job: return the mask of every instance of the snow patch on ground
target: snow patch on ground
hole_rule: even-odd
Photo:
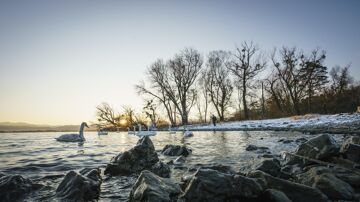
[[[225,129],[229,130],[234,129],[243,129],[272,128],[276,129],[287,128],[325,128],[344,127],[344,129],[350,126],[354,126],[354,124],[360,127],[360,113],[341,113],[343,114],[323,115],[313,114],[309,115],[289,117],[285,118],[272,119],[258,120],[253,120],[241,121],[218,123],[215,127],[211,124],[205,125],[193,125],[187,127],[190,129],[206,130],[221,129]]]

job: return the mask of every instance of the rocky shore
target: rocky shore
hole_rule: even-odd
[[[270,149],[264,146],[251,144],[247,145],[245,152],[250,152],[256,154],[260,160],[249,167],[237,170],[229,165],[201,165],[194,167],[187,167],[183,165],[187,158],[192,155],[194,149],[184,145],[166,145],[161,151],[156,151],[153,143],[149,137],[142,137],[134,147],[113,157],[104,170],[104,176],[99,168],[85,169],[78,172],[72,170],[66,174],[58,185],[54,197],[60,201],[95,201],[99,199],[103,178],[116,178],[120,176],[129,176],[138,178],[129,192],[128,201],[258,201],[317,201],[360,201],[360,136],[344,136],[344,140],[340,143],[334,140],[331,134],[321,134],[309,139],[301,138],[292,140],[286,139],[280,139],[277,144],[289,144],[294,143],[298,144],[297,149],[293,152],[272,153]],[[10,175],[0,174],[0,201],[20,201],[28,194],[46,188],[46,185],[36,183],[19,175]],[[181,179],[173,178],[170,174],[180,167],[184,171]],[[175,160],[167,161],[160,160],[162,155],[176,158]]]

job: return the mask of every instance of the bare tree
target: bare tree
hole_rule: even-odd
[[[207,120],[208,108],[209,100],[209,96],[207,90],[207,86],[208,86],[210,81],[206,78],[209,78],[206,76],[207,72],[208,71],[202,71],[201,74],[198,84],[199,87],[197,99],[197,107],[199,111],[200,117],[201,120],[203,117],[203,120],[206,124]],[[204,108],[202,111],[201,108],[202,100],[205,102],[203,102],[204,106]],[[201,114],[203,113],[204,115]],[[201,99],[202,98],[204,99]]]
[[[331,82],[331,88],[335,95],[336,94],[340,94],[344,92],[349,86],[349,85],[353,83],[354,79],[350,75],[349,71],[350,65],[348,65],[343,67],[337,66],[333,67],[330,72]]]
[[[236,49],[233,53],[234,58],[229,67],[232,73],[238,78],[241,83],[242,91],[242,100],[244,112],[245,119],[249,119],[249,115],[247,101],[247,96],[249,95],[248,88],[250,87],[251,83],[258,74],[260,72],[265,68],[266,62],[260,53],[258,47],[251,42],[250,44],[244,42],[241,46],[236,48]]]
[[[281,63],[277,62],[275,55],[276,51],[275,49],[271,56],[271,59],[277,71],[279,78],[280,84],[281,82],[282,87],[290,98],[291,100],[294,112],[298,115],[300,114],[300,101],[304,95],[304,90],[306,86],[307,81],[302,80],[301,74],[297,52],[295,47],[291,48],[283,47],[280,53],[280,57]]]
[[[207,69],[203,72],[205,72],[204,76],[204,80],[207,81],[206,91],[207,91],[210,97],[212,103],[218,114],[220,121],[224,121],[224,114],[226,110],[230,104],[231,96],[232,96],[233,88],[230,78],[230,71],[227,67],[230,62],[230,53],[221,50],[219,51],[213,51],[209,53],[207,60]]]
[[[114,127],[118,127],[120,125],[119,122],[120,115],[117,113],[115,111],[108,103],[102,103],[96,107],[96,113],[97,119],[101,126],[102,125],[110,125]]]
[[[170,120],[174,124],[174,117],[173,113],[176,109],[180,115],[183,125],[188,123],[188,117],[190,110],[194,104],[196,99],[196,90],[194,84],[201,70],[202,64],[202,58],[200,54],[197,50],[190,48],[186,48],[179,53],[175,55],[174,58],[170,60],[165,64],[160,60],[156,61],[153,65],[151,65],[147,72],[151,84],[151,88],[155,90],[155,93],[145,88],[145,85],[140,85],[136,86],[139,93],[147,94],[155,97],[162,102],[164,107],[167,109]],[[175,109],[170,109],[173,105]],[[170,117],[173,117],[172,121]]]
[[[150,66],[147,70],[146,74],[150,83],[150,87],[152,91],[146,87],[144,82],[140,82],[140,84],[136,85],[135,88],[136,89],[138,94],[141,95],[139,94],[147,95],[158,100],[166,110],[169,120],[172,126],[176,125],[175,119],[174,106],[172,101],[168,98],[164,83],[168,80],[168,71],[166,66],[162,60],[160,59],[159,59],[151,65]]]
[[[169,77],[170,79],[165,82],[165,89],[170,100],[172,100],[179,113],[181,117],[182,124],[184,125],[188,124],[188,117],[190,110],[194,104],[196,97],[196,90],[194,84],[197,79],[198,75],[200,74],[203,61],[202,57],[198,51],[194,49],[190,48],[186,48],[179,54],[175,55],[175,57],[168,62],[169,72]]]
[[[302,81],[306,81],[305,86],[307,93],[308,107],[308,112],[312,112],[312,99],[313,95],[317,93],[323,89],[325,85],[328,82],[327,77],[328,79],[327,72],[327,67],[323,65],[326,55],[325,51],[320,52],[318,48],[316,48],[311,52],[310,56],[307,57],[302,54],[300,57],[301,62],[300,65],[301,66],[300,71],[300,76]]]

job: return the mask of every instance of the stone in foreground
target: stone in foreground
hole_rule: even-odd
[[[0,201],[10,202],[19,200],[23,198],[28,193],[29,193],[34,190],[38,189],[42,187],[42,185],[33,183],[30,179],[25,178],[20,175],[7,175],[0,173]]]
[[[193,151],[185,146],[177,145],[173,145],[169,144],[165,146],[162,151],[162,154],[170,156],[179,156],[181,155],[186,157],[187,156]]]
[[[98,198],[100,193],[100,187],[102,180],[100,176],[100,173],[99,169],[84,169],[79,172],[71,171],[67,173],[62,181],[58,187],[56,191],[56,196],[62,199],[68,201],[86,201],[93,200]]]
[[[161,202],[165,202],[176,201],[178,195],[182,193],[180,186],[174,182],[170,179],[166,178],[162,178],[149,171],[145,170],[141,172],[141,173],[134,185],[131,191],[129,201],[131,202],[154,201]]]
[[[306,172],[297,176],[299,182],[303,184],[317,188],[327,195],[330,199],[335,200],[352,200],[354,196],[354,191],[352,187],[347,183],[340,179],[335,176],[331,170],[325,167],[314,167],[310,169]]]
[[[222,173],[214,170],[208,169],[199,169],[192,177],[187,183],[184,194],[180,196],[179,201],[224,201],[255,200],[262,194],[263,190],[261,186],[259,185],[255,179],[253,179],[239,175],[234,175]]]
[[[104,172],[105,174],[116,175],[121,175],[140,174],[141,171],[145,170],[149,170],[162,177],[170,177],[170,170],[169,166],[165,164],[160,161],[154,147],[153,143],[149,137],[145,136],[138,141],[136,146],[129,150],[119,154],[111,160],[110,164],[108,164]]]
[[[326,195],[324,195],[321,191],[316,188],[311,187],[304,185],[292,182],[275,177],[272,176],[261,171],[253,171],[255,172],[250,172],[248,176],[255,178],[257,178],[262,181],[262,186],[267,188],[269,189],[273,189],[278,190],[284,193],[291,201],[296,202],[325,202],[329,201]]]

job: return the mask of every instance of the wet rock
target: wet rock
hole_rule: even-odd
[[[102,180],[100,176],[100,169],[84,169],[79,172],[71,171],[67,173],[62,181],[56,190],[56,196],[63,200],[72,201],[87,201],[99,198],[100,191],[100,187]]]
[[[256,151],[263,152],[267,152],[269,148],[267,147],[263,147],[250,144],[250,145],[247,146],[245,150],[248,151]]]
[[[346,139],[342,145],[340,151],[344,156],[347,159],[354,162],[359,163],[360,163],[360,137],[356,136],[352,136],[352,137]]]
[[[319,175],[327,173],[332,174],[336,177],[352,186],[352,187],[356,188],[360,188],[360,175],[358,171],[357,170],[347,169],[339,167],[331,167],[331,168],[323,166],[319,166],[310,168],[307,170],[308,174],[308,175],[312,175],[314,176],[315,174]]]
[[[260,158],[280,158],[281,156],[280,155],[272,154],[264,154],[257,156]]]
[[[8,201],[10,202],[19,200],[26,196],[26,194],[27,194],[42,187],[44,187],[40,184],[36,184],[32,182],[32,180],[25,178],[20,175],[7,175],[0,173],[0,201]]]
[[[187,186],[183,195],[181,195],[179,201],[233,201],[241,199],[245,201],[258,198],[262,194],[263,190],[261,186],[257,182],[255,179],[253,179],[239,175],[232,175],[219,172],[214,170],[208,169],[199,169],[193,176]]]
[[[267,158],[269,159],[264,159],[258,164],[254,166],[255,170],[259,170],[269,174],[273,176],[279,176],[280,174],[280,169],[281,169],[279,160],[275,159],[271,159]]]
[[[353,199],[354,191],[352,187],[347,183],[339,179],[332,174],[328,169],[321,167],[314,167],[312,168],[306,172],[297,176],[299,182],[303,184],[317,188],[323,192],[325,194],[332,200],[349,200]]]
[[[170,176],[171,171],[169,166],[166,164],[160,161],[157,162],[157,163],[152,166],[147,170],[149,170],[158,175],[162,177],[169,178]]]
[[[217,164],[207,165],[198,164],[197,167],[190,167],[188,170],[188,172],[194,172],[198,170],[199,169],[209,169],[218,171],[223,173],[230,174],[236,174],[235,170],[230,166],[221,164]]]
[[[330,156],[335,155],[339,153],[339,146],[331,136],[327,134],[323,134],[309,140],[306,142],[300,145],[299,146],[296,152],[297,155],[303,156],[316,159],[323,159]]]
[[[165,146],[162,151],[162,154],[170,156],[178,156],[182,155],[183,156],[187,156],[192,152],[191,149],[190,149],[185,146],[177,145],[173,145],[169,144]]]
[[[290,176],[294,176],[303,172],[302,169],[299,165],[295,164],[296,165],[286,165],[282,167],[281,168],[281,173],[284,173],[289,175]]]
[[[309,140],[305,139],[307,138],[302,137],[295,140],[296,143],[303,143]]]
[[[294,140],[284,140],[283,143],[286,144],[294,142]]]
[[[275,189],[280,191],[284,193],[291,201],[296,202],[304,202],[302,201],[311,202],[323,202],[321,201],[327,202],[328,200],[327,196],[325,195],[320,191],[316,188],[311,187],[304,185],[292,182],[275,177],[272,176],[261,171],[253,171],[255,172],[251,172],[247,175],[250,177],[256,178],[262,181],[262,186],[267,188],[270,189]]]
[[[283,192],[273,189],[266,189],[264,193],[261,199],[263,200],[261,201],[274,202],[292,202]]]
[[[294,140],[286,139],[282,139],[278,140],[278,142],[283,142],[281,143],[287,144],[293,142],[294,142]]]
[[[316,164],[316,162],[310,160],[313,159],[325,160],[326,158],[330,158],[339,154],[340,147],[339,146],[332,137],[327,134],[323,134],[313,138],[304,143],[300,144],[297,149],[294,156],[288,152],[285,156],[285,164],[290,165],[298,164],[302,167],[303,167],[310,164]]]
[[[141,173],[134,185],[131,191],[129,200],[130,202],[151,201],[159,201],[164,202],[169,201],[176,201],[177,196],[182,193],[180,186],[174,182],[170,179],[166,178],[162,178],[149,171],[145,170],[141,172]]]
[[[180,164],[185,163],[186,160],[184,156],[180,156],[178,157],[174,160],[174,164]]]
[[[115,157],[111,160],[110,164],[108,164],[104,172],[105,174],[116,175],[129,175],[134,173],[137,174],[146,169],[158,174],[159,173],[161,177],[166,177],[170,176],[170,169],[167,164],[160,162],[158,156],[156,152],[153,144],[149,137],[145,136],[140,139],[137,143],[137,145],[128,151],[121,153]]]

